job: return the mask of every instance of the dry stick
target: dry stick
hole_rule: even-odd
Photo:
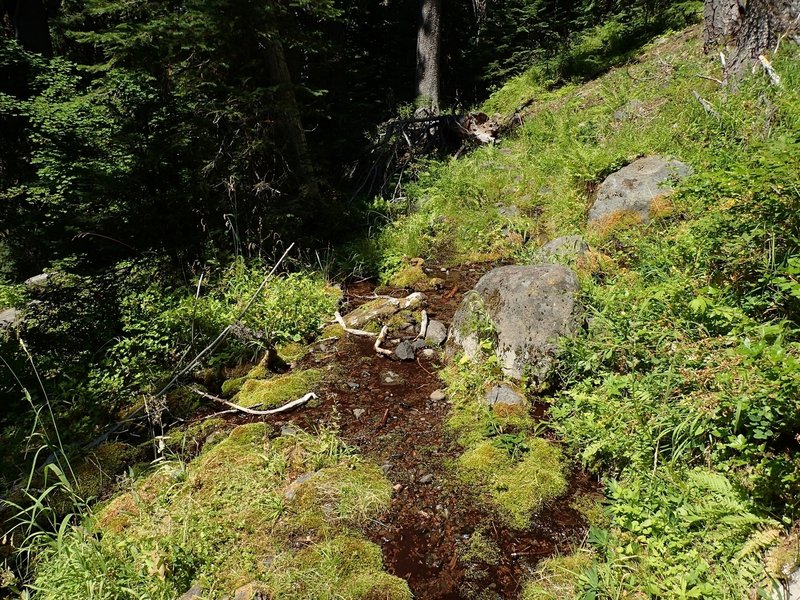
[[[271,415],[285,412],[307,403],[311,399],[317,399],[317,394],[310,392],[298,399],[292,401],[278,408],[267,410],[255,410],[241,406],[195,388],[191,387],[190,389],[201,396],[210,399],[228,406],[237,411],[253,415]]]
[[[393,353],[393,351],[385,349],[380,346],[385,339],[388,332],[388,326],[384,325],[379,334],[374,345],[374,350],[378,353],[387,356],[391,356]]]
[[[719,118],[719,113],[716,111],[711,103],[700,96],[700,95],[697,91],[693,90],[692,92],[695,97],[707,113]]]
[[[424,339],[426,336],[429,323],[429,318],[427,312],[424,310],[421,311],[422,319],[421,324],[420,331],[415,339]]]
[[[343,328],[345,332],[353,335],[365,337],[375,337],[377,334],[363,330],[349,328],[346,324],[341,314],[337,311],[335,315],[336,322]]]
[[[720,85],[720,86],[725,85],[723,81],[717,78],[712,77],[701,74],[695,74],[695,76],[706,80],[712,81]]]

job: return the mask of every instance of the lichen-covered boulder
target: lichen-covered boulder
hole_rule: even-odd
[[[537,384],[543,384],[551,374],[559,347],[559,338],[574,335],[582,324],[582,311],[577,298],[579,287],[577,277],[571,269],[557,263],[529,266],[507,266],[494,269],[481,278],[475,288],[466,295],[454,318],[447,347],[450,356],[460,349],[471,359],[477,360],[486,345],[481,343],[488,339],[506,377],[519,380],[526,374]]]
[[[20,317],[20,313],[17,309],[13,308],[8,308],[10,309],[0,310],[0,331],[12,328],[18,321]]]
[[[589,223],[598,223],[621,214],[633,214],[645,223],[650,220],[653,203],[659,198],[671,192],[672,188],[672,181],[692,175],[692,168],[680,161],[659,156],[651,156],[637,160],[607,177],[598,188],[596,199],[589,212]]]
[[[589,252],[589,246],[583,237],[579,235],[571,235],[556,238],[548,242],[536,251],[533,262],[536,264],[541,263],[574,263]]]

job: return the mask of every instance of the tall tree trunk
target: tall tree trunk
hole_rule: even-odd
[[[283,119],[282,128],[286,138],[292,162],[291,166],[300,180],[301,188],[306,196],[319,196],[319,190],[312,162],[308,151],[307,142],[293,85],[282,43],[275,38],[268,41],[267,52],[267,70],[270,81],[277,90],[277,98],[280,114]]]
[[[440,70],[441,56],[441,0],[420,0],[419,24],[417,38],[416,89],[417,99],[434,112],[439,113],[441,78]]]
[[[52,44],[49,29],[47,13],[41,0],[3,0],[2,5],[3,12],[7,14],[12,24],[17,41],[28,51],[48,56],[52,55]]]
[[[800,0],[706,0],[704,8],[704,39],[706,50],[722,45],[728,46],[730,50],[727,59],[727,68],[730,73],[737,74],[760,55],[774,48],[780,36],[787,33],[791,34],[796,33],[800,20]]]

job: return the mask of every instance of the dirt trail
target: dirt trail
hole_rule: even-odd
[[[334,366],[336,377],[321,390],[322,405],[297,412],[282,419],[302,427],[313,427],[337,417],[343,438],[382,467],[395,488],[391,509],[381,521],[368,526],[366,534],[383,549],[385,565],[390,572],[407,580],[416,598],[427,600],[482,598],[516,598],[524,578],[541,558],[567,550],[585,534],[585,524],[580,514],[569,506],[572,495],[591,486],[583,474],[574,474],[569,494],[539,514],[529,531],[515,531],[504,526],[471,490],[456,482],[447,468],[447,460],[457,458],[459,449],[443,430],[448,408],[447,401],[431,401],[430,394],[443,386],[436,373],[440,366],[439,359],[398,362],[375,354],[372,340],[349,336],[340,340],[320,344],[298,367]],[[449,324],[462,298],[491,264],[433,273],[446,280],[442,290],[426,293],[428,315]],[[495,542],[500,555],[495,562],[464,564],[460,557],[470,537],[477,530]],[[349,287],[346,298],[351,308],[369,300],[374,286],[364,283]],[[389,386],[385,381],[388,373],[399,381]],[[416,332],[408,331],[406,335],[411,339]]]

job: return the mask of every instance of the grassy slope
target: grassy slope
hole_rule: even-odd
[[[800,371],[798,336],[800,173],[800,52],[785,45],[773,62],[784,78],[783,89],[771,88],[764,74],[756,74],[731,91],[697,75],[721,77],[718,62],[701,54],[698,28],[657,39],[638,60],[587,83],[546,91],[529,73],[514,80],[488,100],[485,110],[506,112],[533,99],[520,129],[496,146],[478,149],[467,157],[430,166],[410,192],[416,209],[381,234],[386,265],[404,256],[460,263],[500,257],[526,263],[543,242],[558,235],[584,233],[593,248],[592,258],[580,268],[584,298],[592,318],[590,333],[568,344],[561,369],[562,390],[551,399],[552,424],[573,456],[607,478],[608,508],[596,522],[586,549],[573,558],[548,561],[526,591],[525,598],[602,597],[741,598],[798,561],[790,543],[779,543],[797,517],[800,472],[794,436],[798,426]],[[604,176],[644,154],[665,153],[691,164],[696,171],[647,226],[625,223],[598,231],[585,229],[591,190]],[[455,429],[467,446],[482,447],[482,438],[469,435],[469,409],[456,402]],[[471,385],[457,376],[448,382],[456,392]],[[518,206],[519,216],[504,217],[498,207]],[[708,113],[694,97],[695,90],[715,109]]]

